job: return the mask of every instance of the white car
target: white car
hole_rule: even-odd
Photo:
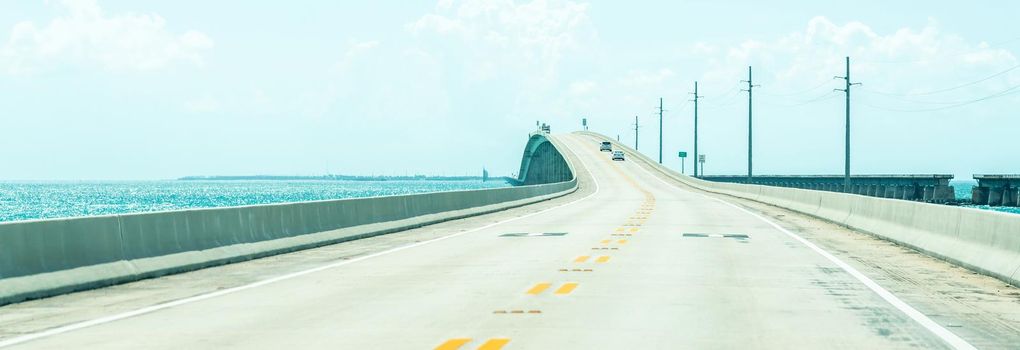
[[[623,151],[617,150],[612,152],[612,160],[617,161],[615,160],[623,161],[624,159],[624,155]]]
[[[600,149],[600,151],[612,151],[612,147],[611,142],[605,141],[603,142],[601,142]]]

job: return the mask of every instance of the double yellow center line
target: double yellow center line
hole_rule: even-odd
[[[473,340],[470,338],[454,338],[448,340],[434,349],[437,350],[457,350]],[[510,338],[491,338],[476,349],[481,350],[498,350],[503,348],[506,344],[510,342]]]
[[[566,295],[571,293],[579,284],[575,282],[568,282],[563,284],[552,293],[555,295]],[[535,285],[526,292],[527,294],[532,295],[538,295],[550,288],[552,284],[547,282],[543,282]]]

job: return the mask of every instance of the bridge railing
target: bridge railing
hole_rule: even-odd
[[[567,181],[502,188],[289,203],[216,208],[0,223],[0,305],[218,265],[390,233],[446,221],[508,209],[569,194],[577,189],[577,178],[571,177]],[[576,174],[569,156],[564,166]]]
[[[954,176],[949,174],[904,174],[902,175],[857,175],[851,176],[851,185],[848,193],[877,197],[939,203],[951,203],[956,202],[954,187],[949,184]],[[749,180],[747,176],[735,175],[710,175],[698,177],[701,179],[716,182],[740,183],[792,188],[796,188],[845,193],[843,175],[756,175]]]
[[[694,189],[757,201],[789,209],[865,232],[910,247],[927,254],[1002,280],[1020,287],[1020,215],[953,206],[872,197],[853,194],[746,184],[712,182],[690,177],[664,167],[625,145],[619,145],[627,150],[629,159],[638,161],[659,174]],[[610,140],[607,136],[588,132],[580,132],[601,141]]]

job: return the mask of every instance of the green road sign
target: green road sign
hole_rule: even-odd
[[[687,156],[687,152],[680,151],[682,152],[678,152],[680,153],[678,154],[680,158],[686,158]]]

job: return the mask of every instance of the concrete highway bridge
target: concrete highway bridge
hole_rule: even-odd
[[[597,145],[607,137],[592,133],[552,135],[537,132],[527,140],[518,185],[510,188],[23,222],[0,224],[0,308],[0,349],[281,349],[814,349],[1016,349],[1020,344],[1020,216],[912,201],[806,189],[701,181],[668,170],[621,144],[628,160],[613,162]]]

